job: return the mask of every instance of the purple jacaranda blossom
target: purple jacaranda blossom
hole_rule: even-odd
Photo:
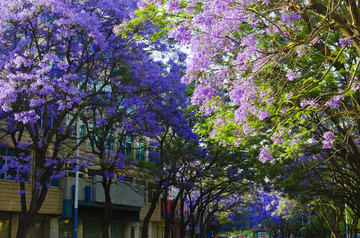
[[[286,74],[286,77],[291,81],[292,81],[296,79],[301,77],[302,76],[300,72],[296,72],[291,70]]]
[[[186,185],[186,189],[189,190],[191,190],[194,186],[194,184],[192,183],[187,183]]]
[[[209,87],[201,86],[197,87],[192,98],[192,103],[197,104],[201,104],[209,100],[216,95],[216,90]]]
[[[300,106],[303,107],[309,106],[310,107],[318,106],[319,105],[317,101],[314,99],[312,100],[304,99],[300,102]]]
[[[40,120],[40,117],[36,114],[35,110],[29,110],[31,111],[26,111],[14,114],[15,118],[15,120],[23,122],[25,124],[32,124],[36,123],[39,118]]]
[[[180,4],[178,0],[172,0],[168,2],[168,5],[167,12],[175,14],[177,14],[177,13],[179,10],[179,6]]]
[[[332,131],[328,131],[324,133],[323,137],[324,139],[329,140],[333,138],[335,136],[333,132]]]
[[[273,160],[272,153],[269,148],[268,145],[265,145],[261,151],[259,155],[259,161],[263,163],[265,163],[265,162]]]
[[[275,132],[270,138],[274,143],[275,145],[279,145],[283,143],[284,139],[284,130],[285,132],[284,128],[279,129],[281,130]]]
[[[112,178],[116,175],[115,174],[107,171],[104,171],[103,175],[104,175],[106,179]]]
[[[325,105],[331,107],[335,109],[339,108],[340,104],[340,101],[344,99],[344,95],[339,95],[332,97],[332,98],[327,101],[326,101]]]
[[[41,184],[39,182],[35,182],[35,185],[36,189],[41,189]]]
[[[320,39],[317,37],[316,37],[310,42],[309,46],[313,46],[315,44],[320,42]]]
[[[217,119],[217,120],[214,124],[214,125],[221,126],[224,124],[225,124],[225,122],[223,118],[221,118]]]
[[[339,41],[340,45],[344,48],[345,47],[349,44],[352,44],[353,40],[348,38],[341,38]]]
[[[289,100],[292,98],[293,94],[294,93],[290,92],[286,94],[285,93],[285,97],[288,101]]]
[[[323,142],[322,140],[323,148],[326,149],[331,149],[334,145],[334,138],[335,136],[333,132],[332,131],[328,131],[323,134]]]
[[[301,15],[294,12],[290,12],[290,13],[283,12],[281,16],[281,21],[284,23],[290,23],[292,21],[299,21],[301,19]]]
[[[306,45],[301,45],[296,48],[296,52],[297,52],[299,57],[303,57],[307,52],[307,48]]]
[[[257,118],[258,117],[260,121],[262,121],[269,116],[269,114],[265,109],[261,108],[260,108],[257,114]]]

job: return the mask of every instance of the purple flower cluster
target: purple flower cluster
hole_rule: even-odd
[[[322,140],[323,148],[325,149],[329,149],[333,148],[334,144],[334,139],[335,135],[332,131],[328,131],[323,134],[323,142]]]
[[[296,79],[301,77],[302,76],[300,72],[289,71],[286,75],[289,80],[292,81]]]
[[[332,98],[327,101],[326,101],[325,105],[331,107],[335,109],[339,108],[340,104],[340,101],[344,99],[344,95],[339,95],[332,97]]]
[[[269,145],[265,145],[260,152],[259,157],[259,161],[263,163],[266,163],[268,161],[272,161],[273,159],[272,153],[269,147],[267,146]]]
[[[351,39],[345,38],[341,38],[339,41],[340,45],[344,48],[349,44],[352,44],[353,40]]]

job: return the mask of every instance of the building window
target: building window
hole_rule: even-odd
[[[53,127],[56,123],[56,121],[59,115],[56,115],[59,113],[55,113],[49,112],[47,114],[47,127],[49,128],[53,128]],[[37,120],[37,124],[38,128],[43,129],[45,129],[45,122],[46,122],[45,118],[45,114],[43,110],[39,112],[38,111],[38,115],[41,117],[39,118],[41,119]]]
[[[51,187],[59,187],[59,179],[57,178],[51,178],[49,184]],[[45,175],[44,173],[41,177],[41,181],[40,184],[44,184],[45,180]]]
[[[72,238],[73,236],[73,225],[70,219],[60,219],[59,222],[59,238]]]
[[[148,202],[150,203],[155,199],[156,199],[157,194],[157,190],[153,189],[150,189],[149,187],[148,192]]]
[[[95,147],[99,147],[101,146],[100,142],[102,142],[102,139],[100,134],[96,135],[90,135],[88,142],[90,147],[91,147],[93,143]],[[108,134],[105,140],[105,150],[112,151],[113,151],[113,145],[114,145],[113,141],[113,137],[109,135]]]
[[[109,151],[113,151],[113,143],[114,145],[113,140],[114,140],[113,136],[109,135],[107,135],[105,142],[105,149]]]
[[[145,159],[145,143],[144,143],[137,141],[136,144],[136,160],[139,161],[144,161]]]
[[[32,238],[32,237],[41,238],[43,237],[43,223],[40,221],[33,221],[28,229],[28,232],[27,237],[31,237]]]
[[[155,237],[160,238],[164,237],[163,236],[163,232],[164,228],[159,226],[157,228],[157,236]]]
[[[132,177],[128,177],[126,176],[122,179],[126,182],[131,183],[133,182],[133,178]]]
[[[97,220],[89,220],[85,219],[83,225],[83,237],[90,238],[95,238],[102,237],[101,234],[101,221]]]
[[[10,238],[10,220],[6,219],[6,220],[1,219],[0,222],[0,237],[5,238]]]
[[[87,172],[89,178],[94,178],[96,176],[102,176],[102,173],[100,169],[88,169]]]
[[[77,121],[75,121],[71,126],[69,137],[71,139],[77,139]],[[80,119],[79,131],[79,135],[81,139],[83,137],[85,133],[84,132],[84,125]],[[66,124],[68,125],[71,121],[73,118],[73,116],[71,115],[67,115],[67,117]]]
[[[145,203],[146,201],[146,197],[145,193],[146,187],[146,182],[141,180],[136,180],[136,187],[138,191],[137,192],[143,196],[144,200]]]
[[[90,123],[88,124],[89,130],[89,137],[88,144],[91,148],[92,144],[96,147],[100,147],[102,145],[99,143],[103,143],[104,142],[105,146],[105,150],[112,151],[113,151],[114,143],[114,139],[112,131],[110,134],[108,133],[104,141],[102,132],[99,132],[99,128],[95,128],[94,124]],[[80,131],[82,137],[84,133],[82,128],[82,132],[80,129]]]
[[[111,222],[111,238],[124,238],[123,223],[121,222]]]
[[[74,166],[70,164],[66,164],[65,167],[66,172],[66,176],[70,177],[74,177],[76,176],[76,172],[74,170]],[[79,170],[79,178],[83,178],[84,176],[85,167],[83,166],[81,166]]]
[[[131,156],[132,152],[132,144],[133,140],[131,136],[126,136],[124,140],[121,143],[121,153],[125,156],[123,157],[129,158]]]

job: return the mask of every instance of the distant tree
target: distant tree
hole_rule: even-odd
[[[128,174],[131,176],[142,176],[141,172],[137,175],[138,167],[143,167],[142,165],[146,159],[145,152],[148,146],[147,141],[165,132],[168,126],[172,126],[172,128],[180,128],[182,124],[187,125],[186,116],[182,114],[182,108],[186,108],[184,91],[186,87],[180,83],[180,75],[176,64],[168,66],[171,70],[166,71],[166,64],[154,61],[151,54],[146,53],[139,49],[140,58],[136,69],[132,69],[127,75],[117,75],[127,82],[124,86],[107,87],[106,93],[97,98],[99,107],[93,106],[87,110],[82,119],[90,140],[91,152],[96,158],[94,164],[99,166],[102,178],[101,182],[103,186],[105,195],[105,205],[102,234],[103,237],[109,237],[109,227],[112,211],[112,205],[110,193],[111,189],[111,185],[115,182],[119,182],[117,178]],[[130,148],[127,148],[127,144],[130,137]],[[147,179],[151,179],[156,174],[151,174]],[[133,139],[135,142],[135,149],[133,145]],[[137,72],[140,68],[142,72]],[[171,56],[175,57],[175,53]]]

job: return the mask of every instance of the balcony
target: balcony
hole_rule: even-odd
[[[141,208],[144,207],[144,190],[140,190],[136,188],[135,184],[128,182],[118,180],[114,180],[114,182],[111,186],[110,192],[113,208],[117,209],[133,211],[140,211]],[[105,196],[103,187],[101,183],[102,177],[100,176],[94,176],[94,179],[89,179],[79,178],[78,198],[79,202],[79,206],[83,206],[104,207],[105,201]],[[63,178],[63,217],[72,217],[72,208],[75,195],[75,177],[67,176]]]

